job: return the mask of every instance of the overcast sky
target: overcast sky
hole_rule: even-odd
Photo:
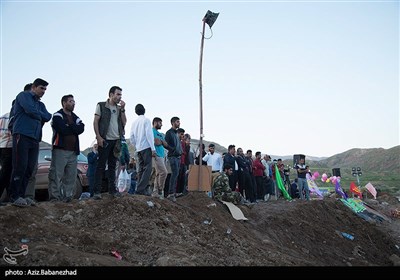
[[[195,138],[199,138],[199,59],[203,15],[209,10],[220,14],[212,29],[213,37],[204,43],[203,75],[204,139],[225,146],[231,145],[281,156],[301,153],[311,156],[329,156],[355,148],[390,148],[399,144],[399,1],[263,1],[247,2],[111,1],[3,1],[1,3],[1,114],[8,112],[12,101],[27,83],[39,77],[50,83],[42,100],[51,114],[61,108],[60,98],[66,94],[74,94],[76,102],[75,112],[85,123],[85,131],[80,137],[82,150],[91,145],[95,139],[93,119],[97,102],[106,100],[111,86],[120,85],[126,106],[128,121],[125,134],[130,134],[131,123],[137,118],[133,110],[137,103],[142,103],[150,120],[157,116],[163,119],[163,132],[170,128],[170,119],[174,116],[180,117],[182,127]],[[43,141],[50,142],[52,134],[50,124],[45,124]],[[210,38],[211,32],[207,26],[205,36]]]

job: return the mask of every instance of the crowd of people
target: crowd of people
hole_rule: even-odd
[[[188,193],[188,176],[191,165],[200,164],[211,166],[212,192],[215,199],[225,200],[238,204],[268,201],[271,196],[279,194],[276,185],[276,171],[284,178],[282,160],[272,161],[270,156],[256,152],[254,159],[251,149],[244,154],[242,147],[236,150],[235,145],[229,145],[227,153],[221,154],[215,151],[215,145],[210,143],[206,152],[204,143],[197,156],[190,146],[191,137],[180,125],[180,118],[175,116],[170,119],[171,126],[164,135],[161,131],[163,120],[155,116],[151,122],[145,115],[145,107],[141,104],[135,105],[135,112],[138,117],[132,124],[129,135],[130,143],[135,149],[134,155],[130,156],[125,137],[125,127],[127,120],[125,103],[122,99],[122,88],[113,85],[109,91],[107,100],[97,103],[94,114],[93,124],[96,140],[88,157],[88,168],[87,173],[90,197],[96,200],[102,199],[102,183],[107,182],[106,191],[114,197],[121,197],[117,184],[118,174],[126,169],[131,177],[131,184],[128,190],[130,194],[151,196],[173,200]],[[9,112],[0,117],[0,133],[1,167],[0,171],[1,193],[6,189],[9,200],[14,206],[23,207],[36,205],[34,198],[35,173],[37,169],[39,148],[39,144],[42,138],[42,127],[49,121],[53,131],[52,140],[52,156],[48,179],[49,200],[69,202],[74,198],[77,173],[77,157],[80,152],[79,137],[85,130],[85,123],[74,113],[75,103],[74,96],[70,94],[61,97],[61,109],[52,114],[48,112],[45,105],[41,100],[48,86],[48,81],[38,78],[31,84],[26,85],[23,91],[16,96]],[[304,165],[304,158],[296,166],[298,173],[298,190],[301,199],[309,199],[309,192],[305,176],[308,170]],[[288,192],[295,194],[291,187]]]

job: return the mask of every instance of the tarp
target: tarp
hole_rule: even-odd
[[[358,213],[364,211],[366,209],[363,204],[361,200],[357,199],[349,198],[347,200],[343,198],[339,199],[348,207],[354,211],[356,213]]]
[[[239,220],[248,220],[244,215],[242,211],[237,206],[230,202],[222,201],[221,202],[227,206],[230,212],[234,219]]]
[[[368,183],[365,187],[374,197],[375,200],[376,198],[377,192],[376,190],[370,182],[368,182]]]

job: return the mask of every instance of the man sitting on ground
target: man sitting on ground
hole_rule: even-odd
[[[223,167],[223,172],[218,175],[215,179],[212,186],[213,196],[215,199],[233,203],[237,205],[239,204],[243,204],[246,202],[242,195],[238,192],[234,191],[230,188],[229,181],[229,177],[233,172],[233,166],[226,163]]]

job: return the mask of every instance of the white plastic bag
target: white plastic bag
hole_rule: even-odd
[[[124,170],[120,172],[118,179],[118,184],[117,189],[118,187],[119,192],[126,192],[129,190],[131,181],[130,175],[128,173],[126,169],[124,169]]]

